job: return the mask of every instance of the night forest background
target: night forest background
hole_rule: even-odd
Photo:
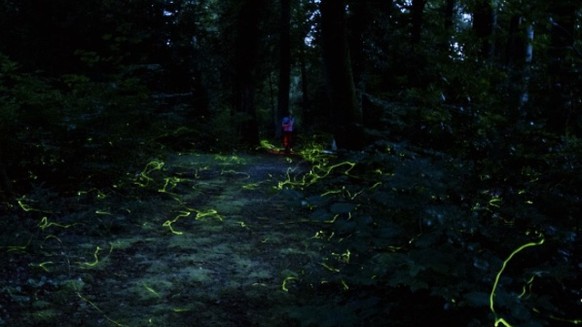
[[[204,153],[208,171],[229,157],[241,170],[264,165],[282,178],[270,191],[290,201],[298,221],[315,228],[321,259],[308,270],[285,268],[273,281],[278,302],[284,313],[253,316],[242,300],[220,301],[240,318],[230,325],[349,326],[413,326],[438,322],[451,326],[566,326],[582,324],[581,160],[582,102],[582,10],[579,1],[405,0],[220,0],[50,0],[0,0],[0,210],[1,242],[0,326],[43,326],[68,320],[70,326],[132,325],[123,316],[108,313],[107,304],[86,287],[103,274],[86,272],[116,250],[86,250],[85,270],[76,277],[73,263],[63,257],[69,227],[91,218],[103,240],[126,226],[119,213],[94,209],[106,198],[158,199],[200,177],[163,166],[177,155]],[[296,118],[295,154],[279,156],[281,119],[291,111]],[[182,326],[181,320],[168,314],[158,326]],[[177,218],[156,225],[172,236]],[[74,214],[81,207],[97,214],[92,218]],[[194,309],[170,314],[195,317]],[[144,288],[152,294],[161,292],[151,285]],[[56,261],[71,263],[58,269]],[[76,309],[63,310],[75,301]],[[86,227],[81,233],[96,234]]]

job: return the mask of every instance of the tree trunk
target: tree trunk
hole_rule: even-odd
[[[473,25],[472,27],[475,34],[478,39],[479,45],[479,53],[482,59],[488,60],[492,58],[493,52],[493,40],[492,40],[494,32],[494,11],[490,0],[479,0],[473,13]]]
[[[258,144],[259,139],[258,127],[255,104],[256,73],[258,62],[259,32],[259,13],[264,5],[262,0],[245,0],[240,6],[237,19],[237,29],[238,33],[236,39],[236,60],[235,58],[236,80],[235,90],[236,100],[235,105],[237,114],[235,124],[241,144],[252,146]]]
[[[345,14],[345,3],[341,0],[324,0],[320,1],[322,45],[323,57],[326,79],[327,91],[332,114],[331,120],[333,124],[333,133],[338,147],[348,149],[360,149],[363,145],[362,114],[357,102],[347,38],[347,32]]]
[[[521,24],[522,25],[523,17],[519,15],[515,15],[510,18],[509,22],[508,39],[503,61],[507,66],[514,67],[519,67],[523,64],[524,52],[524,37]]]
[[[302,118],[303,122],[308,122],[311,118],[311,113],[310,102],[309,89],[307,68],[306,57],[306,50],[303,48],[300,52],[300,58],[299,56],[300,64],[301,83],[302,95]],[[301,46],[304,47],[304,45]]]
[[[446,0],[443,8],[444,24],[443,22],[444,31],[444,35],[443,35],[441,48],[444,54],[448,57],[449,53],[451,38],[454,32],[455,20],[455,12],[456,0]]]
[[[11,186],[10,181],[7,174],[6,169],[3,162],[0,161],[0,201],[4,201],[8,200],[11,194]],[[0,148],[0,158],[5,158],[2,154],[2,150]]]
[[[549,72],[550,92],[550,109],[545,114],[550,129],[558,133],[567,133],[571,123],[575,123],[577,114],[575,109],[577,100],[575,99],[576,95],[577,75],[573,73],[571,68],[572,62],[571,56],[575,56],[574,37],[576,29],[576,12],[577,7],[571,2],[562,2],[551,6],[551,11],[549,19],[551,23],[550,47],[549,54],[550,60],[548,74]]]
[[[412,20],[411,43],[413,46],[419,43],[421,39],[423,21],[423,17],[424,9],[426,4],[426,0],[413,0],[412,3],[412,14],[411,12]]]
[[[447,34],[451,34],[455,23],[455,12],[456,0],[446,0],[444,8],[444,28],[447,33]]]
[[[281,0],[280,9],[280,25],[279,36],[280,40],[279,45],[280,49],[279,60],[279,72],[278,95],[278,113],[276,129],[276,134],[278,138],[281,132],[280,123],[281,119],[290,112],[289,105],[290,78],[291,60],[290,29],[290,0]]]
[[[364,70],[363,65],[365,57],[364,56],[364,34],[368,26],[371,17],[369,9],[369,0],[358,0],[353,2],[350,7],[351,11],[349,26],[350,33],[349,38],[349,50],[352,67],[353,77],[356,88],[362,88],[362,74]]]

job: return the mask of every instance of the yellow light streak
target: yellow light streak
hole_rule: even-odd
[[[297,277],[291,276],[287,276],[283,281],[281,287],[281,288],[284,292],[288,292],[288,288],[287,284],[291,281],[297,280]]]
[[[90,267],[95,267],[99,262],[99,252],[101,251],[101,247],[99,246],[97,246],[93,254],[94,260],[93,262],[83,262],[82,265]]]
[[[114,320],[104,313],[102,309],[101,309],[94,303],[85,297],[83,296],[78,292],[77,291],[77,296],[82,300],[88,304],[101,314],[103,315],[103,317],[114,325],[118,327],[128,327],[130,326],[121,323],[115,320]]]
[[[545,240],[543,238],[536,242],[530,242],[522,245],[512,252],[503,263],[501,268],[497,274],[489,297],[490,310],[494,314],[495,318],[494,326],[496,327],[501,324],[507,327],[512,327],[512,325],[503,318],[498,316],[495,310],[495,300],[496,290],[498,286],[500,278],[508,264],[513,258],[517,254],[522,251],[530,247],[539,246],[543,244]]]

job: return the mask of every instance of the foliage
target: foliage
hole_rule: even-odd
[[[140,81],[130,76],[117,78],[115,83],[96,82],[84,75],[68,74],[56,79],[21,72],[13,61],[3,56],[2,104],[1,111],[3,120],[0,130],[2,137],[3,163],[19,192],[26,192],[32,185],[47,183],[52,186],[65,189],[72,183],[84,182],[97,183],[105,178],[110,181],[133,164],[130,158],[138,160],[157,147],[152,141],[157,129],[152,119],[153,111],[146,101],[147,95]]]
[[[546,205],[532,194],[533,189],[548,191],[547,187],[529,180],[520,185],[527,188],[512,193],[511,189],[520,187],[519,182],[503,178],[505,185],[489,183],[487,176],[479,180],[471,179],[478,171],[469,161],[456,159],[444,153],[435,152],[430,156],[422,156],[401,144],[379,143],[362,156],[342,158],[357,164],[350,172],[332,171],[332,175],[309,187],[305,215],[321,223],[320,238],[327,241],[328,257],[321,262],[323,277],[312,272],[303,276],[305,285],[322,285],[313,289],[313,299],[290,313],[310,325],[327,325],[326,316],[316,315],[332,303],[343,304],[342,317],[355,316],[360,324],[365,325],[395,317],[375,306],[398,306],[408,297],[414,300],[413,311],[422,312],[448,324],[482,326],[490,325],[493,312],[498,319],[496,325],[503,319],[514,326],[556,324],[558,319],[576,322],[577,298],[576,281],[579,268],[575,261],[565,260],[578,251],[576,237],[577,226],[572,219],[572,212],[557,215],[547,210]],[[508,262],[507,272],[500,270],[505,258],[524,243],[541,241],[545,244],[524,251]],[[574,208],[578,199],[570,198],[571,202],[560,204],[566,208]],[[502,274],[497,290],[492,286],[496,273]],[[372,304],[373,309],[364,312],[359,305],[363,302]],[[496,311],[487,313],[489,305]],[[548,293],[548,287],[557,291]]]
[[[582,154],[580,102],[580,11],[573,1],[496,2],[491,15],[478,23],[495,28],[486,37],[475,32],[476,4],[488,1],[346,1],[349,44],[357,92],[365,119],[368,146],[361,151],[330,153],[331,136],[319,141],[320,130],[329,130],[335,108],[327,107],[325,70],[321,64],[321,31],[318,1],[307,0],[294,3],[292,18],[292,103],[301,120],[299,157],[312,168],[296,179],[290,172],[273,188],[282,196],[301,201],[300,222],[319,228],[313,239],[324,244],[319,250],[326,258],[299,272],[292,272],[287,292],[299,305],[286,308],[289,318],[298,324],[328,326],[345,325],[426,325],[430,324],[535,326],[580,323],[580,259],[580,201]],[[87,189],[98,198],[122,185],[134,183],[157,195],[180,184],[180,176],[164,176],[160,164],[169,151],[239,151],[242,132],[255,118],[265,139],[273,134],[277,72],[276,2],[265,2],[255,36],[258,44],[254,58],[239,57],[236,52],[241,1],[90,1],[82,2],[0,1],[0,196],[2,212],[17,208],[32,215],[45,213],[30,209],[29,199],[47,210],[62,196]],[[240,83],[235,72],[254,61],[247,95],[254,94],[254,112],[236,112]],[[19,293],[61,290],[72,294],[77,286],[49,283],[34,277],[23,292],[5,286],[4,291]],[[27,322],[39,325],[55,319],[56,313],[40,300],[32,305]],[[155,210],[137,202],[128,210],[142,213]],[[95,234],[107,234],[119,226],[113,221]],[[25,230],[38,230],[29,220],[5,226],[21,224]],[[155,293],[138,287],[146,299]],[[530,48],[534,55],[530,62],[523,55]],[[25,240],[31,232],[11,235]],[[445,5],[453,3],[452,11],[445,15]],[[534,27],[533,40],[525,32]],[[178,189],[189,195],[190,186]],[[539,244],[519,251],[524,244]],[[424,3],[420,13],[414,4]]]

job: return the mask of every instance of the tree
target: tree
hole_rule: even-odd
[[[495,15],[491,0],[478,0],[473,11],[473,30],[478,41],[478,51],[481,57],[485,59],[491,59],[494,47],[493,46],[494,25]]]
[[[290,72],[291,66],[291,48],[290,31],[291,7],[290,0],[281,0],[280,7],[279,38],[279,72],[278,95],[278,113],[276,121],[276,130],[280,131],[278,123],[284,115],[286,115],[289,111]]]
[[[444,25],[443,23],[444,30],[444,34],[442,47],[444,51],[448,57],[448,53],[450,46],[450,39],[454,32],[455,22],[456,24],[455,10],[456,4],[456,0],[446,0],[443,9]]]
[[[351,60],[353,77],[356,88],[361,88],[365,62],[364,51],[365,34],[368,27],[371,12],[370,7],[371,5],[368,0],[362,0],[358,1],[353,1],[350,4],[350,14],[348,18],[349,36],[348,34],[350,59]]]
[[[236,31],[234,68],[235,70],[235,124],[241,143],[252,146],[258,144],[259,140],[259,134],[255,101],[255,97],[257,82],[257,71],[259,62],[258,53],[260,34],[259,24],[260,20],[260,14],[266,4],[263,0],[244,0],[238,5],[238,10],[235,23],[237,27]]]
[[[321,18],[321,39],[323,59],[325,71],[327,91],[330,108],[331,119],[333,123],[333,133],[338,147],[349,149],[360,149],[363,145],[362,114],[357,102],[351,62],[348,44],[345,11],[345,2],[340,0],[322,0],[320,4]]]
[[[579,7],[570,1],[562,1],[550,6],[550,13],[548,19],[551,25],[550,36],[549,61],[548,73],[550,88],[551,111],[546,112],[548,127],[552,130],[561,133],[565,133],[572,127],[572,123],[576,121],[579,116],[575,109],[578,101],[574,99],[574,94],[577,92],[576,87],[580,81],[577,74],[573,72],[574,62],[575,57],[580,60],[582,54],[578,53],[575,46],[576,22],[577,8],[579,13]]]
[[[424,10],[427,0],[412,0],[412,10],[411,17],[412,21],[411,40],[412,45],[416,45],[420,42],[423,24],[423,18]]]

